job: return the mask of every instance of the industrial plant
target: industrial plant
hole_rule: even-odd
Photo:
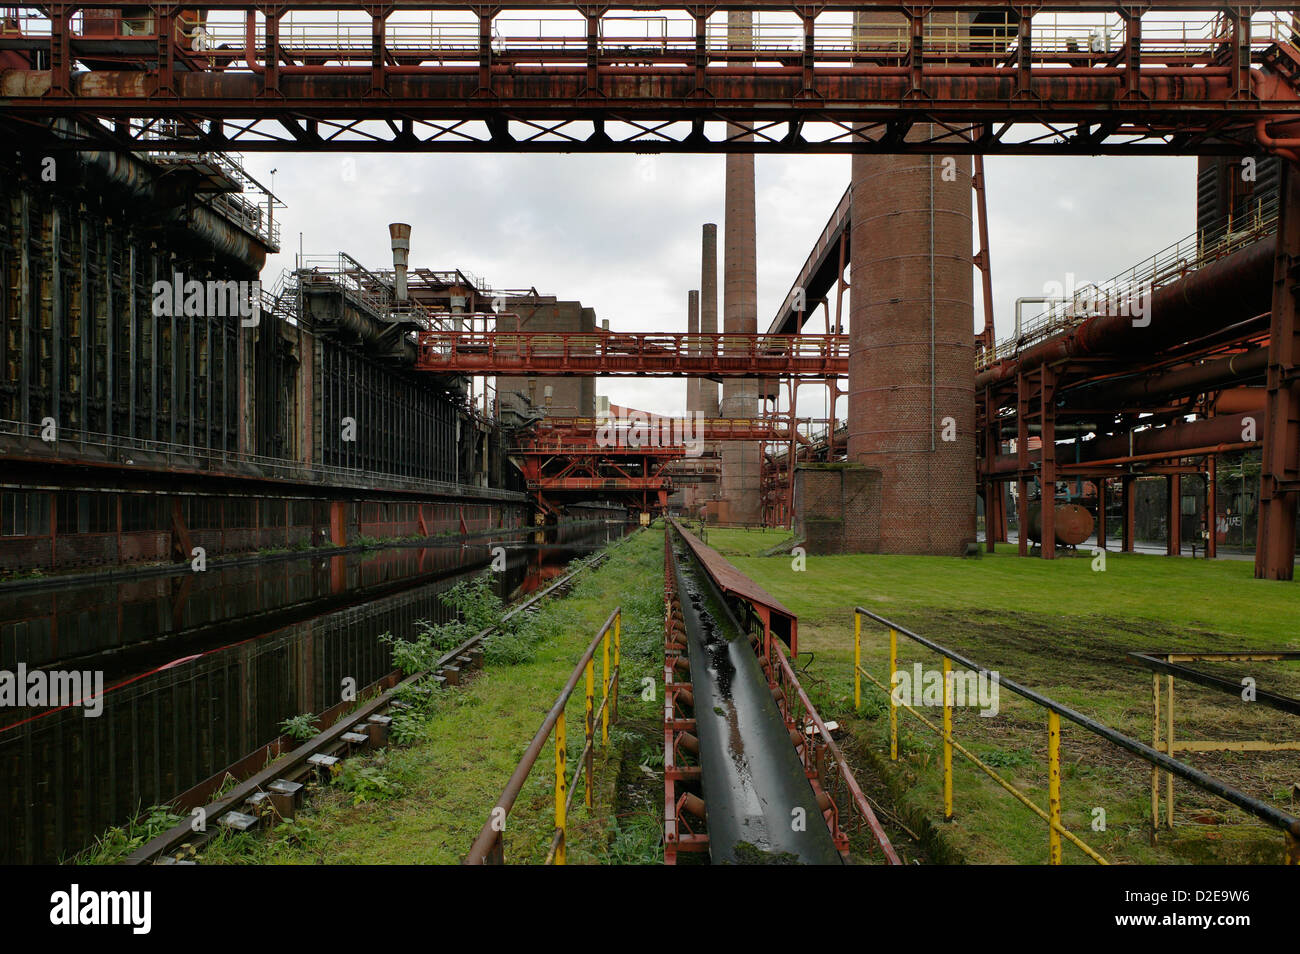
[[[1300,16],[1278,3],[834,0],[613,7],[533,0],[352,5],[211,0],[203,7],[78,2],[0,11],[0,862],[58,866],[37,907],[42,924],[108,924],[90,883],[120,866],[405,864],[1230,865],[1300,864],[1300,598],[1295,581],[1300,484]],[[683,157],[650,185],[604,189],[600,221],[526,211],[596,184],[589,170],[632,158]],[[1160,902],[1106,895],[1097,914],[1110,928],[1139,913],[1235,927],[1265,902],[1175,896]],[[1069,163],[1163,163],[1172,178],[1145,200],[1131,183],[1099,198],[1069,182]],[[1058,170],[1059,209],[1087,201],[1087,214],[1016,223],[1007,203],[1049,205],[1015,176],[1037,162]],[[815,156],[844,157],[833,181],[802,182],[807,207],[778,209],[764,163],[783,162],[788,180]],[[500,155],[545,166],[554,183],[482,198]],[[1092,249],[1114,277],[1077,281],[1066,238],[1085,221],[1115,247]],[[321,173],[310,155],[418,171],[402,188]],[[1164,234],[1140,210],[1158,207],[1192,230]],[[189,888],[158,871],[141,883],[160,895]]]

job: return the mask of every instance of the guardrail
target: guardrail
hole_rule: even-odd
[[[495,488],[485,488],[427,478],[422,478],[264,456],[214,448],[122,436],[35,423],[0,419],[0,435],[28,441],[29,454],[11,452],[8,459],[60,459],[60,448],[94,449],[105,461],[146,470],[160,467],[250,478],[263,478],[313,484],[336,482],[371,489],[400,489],[452,496],[466,496],[471,490],[474,497],[521,502],[526,496],[518,492]],[[128,452],[151,455],[137,462]],[[51,439],[46,440],[47,428],[53,428]],[[68,462],[77,463],[77,458],[67,458]]]
[[[465,864],[505,864],[503,834],[509,814],[529,774],[553,732],[555,759],[555,829],[545,863],[563,865],[567,859],[567,819],[576,788],[569,785],[567,770],[566,706],[581,678],[586,679],[585,745],[579,757],[584,777],[584,801],[587,808],[592,808],[592,781],[594,772],[595,722],[600,721],[600,747],[607,747],[610,722],[617,722],[619,674],[621,665],[621,607],[617,607],[609,616],[583,654],[512,775],[465,859]],[[603,644],[601,704],[594,708],[594,656]],[[612,638],[613,666],[609,663]]]
[[[1171,754],[1179,750],[1197,752],[1231,751],[1242,752],[1300,751],[1300,741],[1238,740],[1176,740],[1174,729],[1175,715],[1175,677],[1241,698],[1243,685],[1216,675],[1195,670],[1180,664],[1190,662],[1263,662],[1300,661],[1300,651],[1243,651],[1153,652],[1130,652],[1127,657],[1137,664],[1152,671],[1153,731],[1153,748]],[[1252,701],[1284,713],[1300,716],[1300,700],[1259,690],[1254,692]],[[1159,827],[1159,769],[1152,768],[1151,813],[1153,831]],[[1172,776],[1166,774],[1166,824],[1171,830],[1174,826],[1174,797]],[[1166,701],[1163,720],[1160,682],[1162,673],[1166,679]],[[1162,721],[1165,728],[1165,740],[1161,740]]]
[[[1060,719],[1064,719],[1151,764],[1154,770],[1162,770],[1230,803],[1284,834],[1285,846],[1284,864],[1300,866],[1300,819],[1242,792],[1196,769],[1049,698],[981,666],[958,653],[858,605],[854,610],[854,710],[861,706],[861,679],[863,675],[887,695],[889,708],[890,759],[898,759],[898,709],[905,709],[943,740],[944,806],[945,821],[953,818],[952,751],[958,751],[1015,798],[1049,824],[1049,864],[1061,864],[1063,838],[1098,864],[1110,863],[1061,824],[1060,741]],[[1048,711],[1048,807],[1046,811],[953,738],[952,711],[954,696],[951,663],[956,663],[984,679],[995,679],[998,685]],[[861,633],[863,617],[873,621],[889,630],[889,667],[891,687],[897,672],[897,638],[900,634],[943,657],[943,723],[941,729],[911,706],[896,700],[893,691],[861,666]]]
[[[238,809],[251,796],[264,791],[276,778],[298,778],[307,770],[311,756],[338,750],[342,734],[359,722],[391,705],[400,688],[415,686],[431,675],[442,673],[463,655],[476,650],[486,637],[499,630],[500,622],[485,628],[442,655],[430,669],[401,678],[399,669],[361,691],[360,699],[387,680],[394,683],[353,711],[341,713],[330,726],[224,793],[203,808],[204,818],[215,819],[232,809]],[[197,845],[219,832],[217,825],[202,833],[196,833],[192,827],[192,818],[186,818],[183,822],[155,837],[134,851],[123,863],[130,865],[150,864],[186,843]],[[577,576],[600,565],[608,556],[600,552],[592,559],[584,561],[544,588],[503,613],[501,623],[526,613],[552,595],[569,587]]]

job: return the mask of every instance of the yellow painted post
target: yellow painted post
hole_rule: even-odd
[[[609,689],[610,655],[610,638],[608,630],[602,642],[603,652],[602,679],[602,700],[604,704],[602,710],[602,747],[606,747],[608,743],[608,731],[610,711],[607,701]]]
[[[854,618],[854,693],[855,712],[861,708],[861,615],[855,611]]]
[[[585,784],[585,805],[589,810],[593,804],[592,787],[594,760],[594,660],[589,659],[585,667],[586,683],[585,729],[586,754],[584,760]]]
[[[1153,673],[1153,748],[1157,751],[1161,751],[1160,734],[1161,715],[1160,710],[1160,673]],[[1151,772],[1151,808],[1152,834],[1153,840],[1159,825],[1159,783],[1160,769],[1153,765]]]
[[[1170,673],[1167,677],[1166,692],[1167,697],[1166,712],[1167,725],[1165,730],[1167,753],[1172,759],[1174,755],[1174,676]],[[1172,772],[1166,772],[1166,826],[1171,830],[1174,826],[1174,777]]]
[[[898,761],[898,714],[893,692],[894,682],[894,675],[897,670],[897,632],[890,627],[889,660],[889,676],[887,684],[890,688],[889,697],[890,753],[891,760]]]
[[[953,714],[952,710],[953,696],[951,669],[951,661],[945,656],[942,663],[943,675],[943,742],[944,796],[944,821],[951,821],[953,817],[953,777],[952,770]]]
[[[612,708],[612,721],[617,725],[618,719],[618,707],[619,685],[621,666],[621,607],[616,614],[614,624],[614,666],[612,696],[610,704]]]
[[[555,826],[559,834],[559,839],[554,859],[556,865],[566,865],[566,844],[565,840],[567,785],[566,775],[567,771],[567,760],[565,714],[561,709],[555,728]]]
[[[1049,767],[1049,865],[1061,865],[1062,847],[1060,834],[1058,830],[1061,818],[1061,785],[1059,752],[1060,736],[1060,728],[1059,715],[1054,711],[1049,710],[1049,743],[1048,747]]]

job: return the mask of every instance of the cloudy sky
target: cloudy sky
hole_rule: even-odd
[[[273,187],[289,207],[280,213],[284,251],[269,260],[263,281],[273,282],[282,268],[292,267],[301,231],[304,254],[330,256],[341,250],[374,268],[391,266],[386,225],[393,220],[412,223],[411,267],[463,270],[498,288],[536,287],[539,292],[582,301],[618,331],[685,331],[687,290],[698,287],[700,226],[707,221],[723,225],[723,156],[553,156],[508,154],[467,156],[251,155],[244,159],[251,174]],[[1046,282],[1103,281],[1195,230],[1195,159],[996,158],[986,161],[998,337],[1011,332],[1016,297],[1041,295]],[[757,157],[757,213],[759,328],[766,328],[847,184],[850,159],[840,156]],[[683,381],[603,380],[597,388],[617,403],[669,414],[684,411]],[[982,323],[977,291],[976,326]]]

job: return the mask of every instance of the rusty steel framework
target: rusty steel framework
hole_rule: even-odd
[[[1202,240],[1197,254],[1165,272],[1142,273],[1097,308],[1076,313],[1069,308],[983,356],[976,383],[979,475],[984,498],[988,549],[1007,538],[1002,484],[1014,482],[1021,555],[1027,555],[1031,488],[1036,482],[1044,498],[1054,497],[1058,480],[1090,481],[1095,486],[1098,514],[1105,515],[1113,481],[1120,483],[1123,550],[1135,549],[1134,481],[1140,476],[1162,476],[1167,483],[1167,553],[1178,556],[1182,548],[1181,490],[1184,479],[1205,481],[1204,544],[1208,556],[1216,555],[1216,475],[1219,455],[1261,449],[1260,517],[1255,559],[1257,578],[1292,579],[1296,552],[1297,495],[1300,491],[1300,371],[1295,299],[1300,269],[1300,178],[1291,162],[1283,162],[1277,216],[1225,236],[1226,244]],[[1056,540],[1054,507],[1041,507],[1041,539]],[[1145,285],[1148,311],[1140,318],[1127,309],[1138,285]],[[1097,545],[1106,547],[1105,519],[1098,522]],[[1053,559],[1056,547],[1045,545],[1040,556]]]
[[[676,485],[717,479],[716,457],[708,459],[704,448],[718,442],[745,441],[782,445],[812,446],[812,442],[799,429],[810,430],[818,422],[763,419],[702,418],[686,419],[655,416],[638,423],[614,422],[588,418],[548,417],[531,425],[514,439],[509,451],[540,511],[547,516],[557,515],[566,502],[591,499],[592,495],[624,501],[633,511],[652,513],[663,512]]]
[[[1295,148],[1284,125],[1300,119],[1291,5],[1273,2],[1037,0],[1033,3],[936,0],[914,6],[886,0],[751,0],[710,5],[662,2],[627,15],[610,6],[551,0],[497,0],[491,4],[406,0],[378,4],[209,0],[198,7],[163,4],[127,9],[109,0],[78,1],[10,9],[0,26],[0,119],[8,128],[50,131],[64,148],[142,150],[661,152],[924,152],[945,154],[1241,154],[1264,144]],[[720,19],[732,8],[759,14],[751,39],[729,40]],[[519,26],[520,11],[542,11],[549,17]],[[867,21],[864,29],[849,22],[856,11]]]
[[[737,333],[698,334],[595,332],[429,332],[418,334],[417,369],[446,374],[505,375],[595,375],[740,377],[782,376],[820,378],[847,374],[848,344],[844,335],[760,335]]]

